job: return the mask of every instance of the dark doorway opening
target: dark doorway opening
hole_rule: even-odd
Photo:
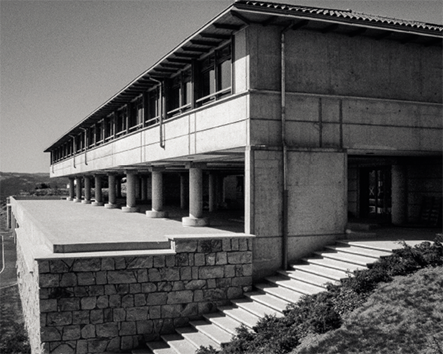
[[[360,171],[360,218],[370,219],[379,222],[391,222],[391,170],[390,166],[385,166],[383,167],[376,167],[362,168]]]

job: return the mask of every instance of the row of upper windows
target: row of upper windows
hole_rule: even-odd
[[[231,87],[232,79],[232,58],[231,43],[210,54],[202,60],[190,65],[175,76],[165,81],[163,94],[161,91],[160,85],[144,93],[134,100],[125,104],[114,112],[110,114],[72,138],[72,140],[58,147],[51,152],[52,163],[65,159],[75,153],[83,151],[87,148],[97,146],[128,133],[157,124],[160,120],[160,114],[166,119],[221,98],[232,93]],[[167,113],[162,113],[165,109]]]

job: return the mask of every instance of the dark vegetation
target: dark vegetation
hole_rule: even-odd
[[[305,296],[298,303],[290,305],[285,312],[283,317],[267,316],[259,321],[252,332],[245,327],[237,328],[237,335],[220,352],[212,348],[201,347],[197,354],[233,354],[239,353],[262,354],[280,354],[289,353],[295,349],[305,340],[340,328],[353,311],[362,307],[380,283],[389,283],[397,276],[403,276],[415,273],[420,269],[438,267],[443,266],[443,254],[442,237],[436,239],[434,243],[426,242],[414,247],[403,244],[403,248],[397,250],[390,256],[383,258],[368,269],[354,272],[354,276],[345,279],[338,285],[328,284],[327,291],[313,295]],[[431,342],[423,344],[428,348],[423,353],[443,354],[442,347],[439,347],[437,337],[432,337]],[[304,353],[324,353],[321,346],[314,350],[302,352]],[[443,337],[442,322],[439,322],[440,329],[435,328],[436,333]],[[413,319],[409,319],[408,323],[412,326],[416,326]],[[437,281],[441,288],[443,282],[441,276]],[[360,352],[359,350],[346,350],[347,353]],[[419,353],[420,348],[415,348],[415,353]]]

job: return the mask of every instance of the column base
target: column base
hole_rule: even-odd
[[[96,202],[92,202],[91,205],[96,206],[103,206],[104,204],[105,203],[94,201]]]
[[[146,211],[146,216],[150,218],[166,218],[168,215],[169,214],[165,211],[160,211],[148,210],[150,211]]]
[[[103,206],[107,209],[114,209],[118,208],[118,205],[116,204],[112,204],[108,203]]]
[[[80,199],[74,199],[73,202],[77,203],[81,203],[83,201]]]
[[[122,211],[128,213],[138,212],[139,210],[139,208],[137,207],[130,207],[126,206],[121,208]]]
[[[91,204],[91,201],[89,200],[82,200],[82,203],[85,204]]]
[[[209,225],[209,219],[207,218],[197,218],[190,216],[188,217],[183,217],[182,219],[182,223],[183,227],[201,227]]]
[[[66,200],[69,201],[74,201],[74,199],[70,197],[67,197]]]

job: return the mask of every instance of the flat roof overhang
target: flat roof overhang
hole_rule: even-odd
[[[355,13],[350,10],[343,10],[325,9],[257,1],[239,0],[209,22],[186,39],[112,97],[106,101],[47,148],[44,152],[50,152],[56,147],[68,141],[71,135],[76,135],[140,95],[147,90],[158,85],[158,81],[164,80],[185,67],[201,56],[218,47],[231,38],[234,33],[251,24],[258,24],[264,26],[277,26],[293,30],[303,29],[326,33],[332,32],[346,35],[350,37],[361,36],[372,38],[376,40],[388,39],[405,43],[414,43],[426,46],[435,46],[442,47],[443,39],[443,26],[412,21],[390,19],[384,17]]]

